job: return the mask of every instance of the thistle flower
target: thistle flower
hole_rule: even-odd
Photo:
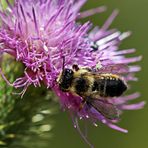
[[[77,121],[78,118],[88,119],[94,124],[99,121],[116,130],[126,133],[128,131],[113,124],[118,121],[109,120],[100,113],[96,111],[93,107],[89,108],[86,104],[80,111],[79,109],[82,99],[81,97],[77,97],[70,93],[65,93],[60,90],[56,82],[56,80],[62,70],[63,56],[65,59],[65,67],[70,68],[75,63],[79,65],[79,67],[87,67],[99,69],[111,65],[117,70],[127,83],[130,81],[135,81],[138,79],[133,75],[140,70],[140,66],[130,66],[126,69],[120,65],[122,64],[127,65],[141,60],[141,56],[129,58],[124,57],[127,54],[135,53],[135,49],[118,50],[122,40],[129,36],[131,32],[126,32],[122,33],[116,29],[109,29],[110,25],[116,16],[118,12],[115,10],[101,28],[97,27],[92,28],[92,24],[88,22],[81,24],[77,22],[79,19],[104,11],[106,7],[101,7],[80,13],[80,9],[87,0],[76,1],[78,0],[38,0],[40,1],[32,0],[16,0],[12,6],[7,0],[8,6],[6,10],[0,12],[1,23],[0,30],[0,54],[7,53],[13,56],[18,61],[23,63],[25,67],[24,76],[17,79],[11,85],[5,77],[1,70],[0,70],[2,77],[6,80],[8,84],[13,86],[16,88],[23,88],[22,97],[29,85],[33,85],[36,87],[41,86],[42,81],[48,88],[50,88],[59,96],[59,100],[63,108],[69,111],[73,119],[75,127],[80,131]],[[128,104],[128,101],[135,99],[139,96],[138,92],[130,95],[116,98],[108,98],[109,102],[113,103],[121,112],[124,110],[132,110],[141,109],[144,105],[144,101],[136,104]],[[107,73],[112,73],[112,69],[108,68],[103,71]],[[97,45],[94,52],[92,46]],[[86,140],[85,136],[82,134],[83,138]]]

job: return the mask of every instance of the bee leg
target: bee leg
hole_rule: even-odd
[[[88,108],[85,109],[88,110],[92,107],[91,106],[90,99],[91,101],[90,97],[86,97],[84,98],[83,96],[83,99],[80,105],[79,110],[80,112],[81,108],[82,110],[84,106],[86,103]]]
[[[76,117],[75,120],[76,129],[82,138],[90,147],[90,148],[94,148],[94,147],[89,141],[85,135],[81,130],[79,125],[78,120]]]
[[[84,106],[86,102],[87,101],[83,100],[82,101],[79,107],[79,112],[82,108],[83,109]]]

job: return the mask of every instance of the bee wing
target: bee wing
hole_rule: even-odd
[[[116,106],[110,103],[109,103],[106,101],[98,99],[94,99],[90,102],[89,102],[91,106],[93,106],[96,110],[102,114],[104,114],[102,115],[109,119],[114,120],[119,118],[119,111],[116,107]]]
[[[102,66],[102,68],[101,68],[96,72],[101,73],[110,73],[117,74],[128,73],[129,69],[130,68],[126,65],[122,64],[116,64],[114,65],[110,65]]]

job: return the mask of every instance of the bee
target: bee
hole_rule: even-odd
[[[100,72],[94,72],[93,70],[84,67],[80,68],[76,65],[73,65],[71,69],[69,68],[63,68],[62,72],[59,75],[57,79],[57,83],[58,83],[60,89],[64,92],[69,92],[76,96],[80,96],[82,99],[82,103],[80,109],[82,108],[85,103],[89,106],[93,107],[107,118],[112,120],[117,119],[119,115],[119,111],[116,107],[116,106],[110,103],[107,99],[109,97],[116,97],[120,96],[125,92],[127,88],[127,84],[124,81],[119,75],[112,73],[103,73],[103,71],[109,70],[111,67],[114,68],[114,71],[118,71],[118,65],[115,69],[111,64],[108,68],[108,66],[104,69],[100,69]],[[120,68],[123,65],[119,65]],[[102,98],[104,99],[99,99]]]

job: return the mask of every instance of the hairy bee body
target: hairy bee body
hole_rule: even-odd
[[[112,104],[107,101],[107,99],[103,100],[99,98],[116,97],[117,97],[123,94],[123,92],[127,89],[127,85],[126,84],[121,78],[121,77],[115,74],[107,73],[97,73],[87,68],[78,68],[77,66],[73,66],[73,69],[64,68],[57,80],[58,84],[60,88],[63,92],[69,92],[77,96],[79,96],[83,98],[81,107],[85,103],[86,103],[90,106],[94,107],[97,111],[103,114],[106,118],[110,119],[114,119],[118,118],[119,113],[117,108]]]
[[[86,68],[81,68],[80,70],[74,71],[70,69],[66,69],[65,71],[67,70],[71,71],[71,78],[66,80],[65,78],[67,74],[65,72],[65,74],[60,76],[59,81],[60,88],[64,91],[70,92],[76,95],[83,97],[99,98],[99,96],[104,97],[116,97],[122,95],[122,94],[127,88],[126,84],[125,83],[118,75],[112,74],[106,73],[108,74],[100,74],[94,73],[88,69]],[[65,82],[67,85],[67,87],[65,87]]]

